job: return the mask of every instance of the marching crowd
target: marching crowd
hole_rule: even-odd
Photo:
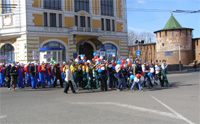
[[[129,58],[119,61],[113,61],[115,60],[107,61],[103,60],[103,57],[98,57],[94,52],[94,57],[92,61],[88,60],[86,62],[86,57],[83,56],[85,55],[81,55],[73,61],[67,62],[63,62],[62,66],[54,61],[50,63],[44,63],[39,64],[35,62],[29,62],[26,66],[21,63],[16,63],[14,62],[6,64],[0,63],[0,84],[2,88],[7,86],[9,90],[16,92],[16,88],[32,87],[32,89],[36,89],[40,87],[44,88],[48,85],[50,87],[54,87],[58,86],[57,81],[58,79],[62,88],[64,83],[65,85],[64,93],[68,93],[69,87],[71,87],[72,92],[75,93],[79,88],[88,89],[90,92],[93,89],[100,89],[104,91],[115,89],[121,91],[124,89],[132,89],[130,90],[138,89],[142,91],[144,87],[152,88],[155,85],[159,85],[162,87],[167,86],[168,88],[169,85],[166,74],[167,65],[165,59],[161,65],[158,65],[158,63],[153,62],[149,64],[148,62],[141,63],[142,60],[140,58],[136,58],[132,63]]]

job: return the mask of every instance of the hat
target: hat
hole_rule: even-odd
[[[166,62],[166,60],[162,60],[162,62]]]
[[[152,63],[155,63],[153,60]]]
[[[147,62],[142,63],[145,64],[147,64]]]
[[[66,63],[67,62],[63,62],[64,66]]]

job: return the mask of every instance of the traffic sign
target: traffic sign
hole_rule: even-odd
[[[140,50],[137,50],[136,53],[137,56],[140,56]]]

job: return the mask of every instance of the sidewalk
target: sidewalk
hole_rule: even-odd
[[[173,74],[184,73],[195,72],[195,69],[193,68],[189,69],[187,69],[180,71],[168,71],[167,74]],[[196,72],[199,72],[200,70],[200,68],[198,68],[197,67]]]

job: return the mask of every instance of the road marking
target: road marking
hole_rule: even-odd
[[[8,117],[5,115],[0,115],[0,119]]]
[[[153,96],[151,96],[152,98],[162,105],[176,115],[176,116],[185,121],[189,124],[196,124],[192,122],[177,112],[162,102]]]
[[[75,102],[77,103],[73,103],[71,104],[86,105],[113,105],[126,108],[135,110],[145,112],[151,113],[163,116],[165,116],[173,118],[182,120],[182,118],[172,113],[164,112],[156,110],[154,110],[146,108],[139,107],[130,105],[124,104],[113,102],[91,102],[93,103],[89,102],[91,103],[85,102]]]

